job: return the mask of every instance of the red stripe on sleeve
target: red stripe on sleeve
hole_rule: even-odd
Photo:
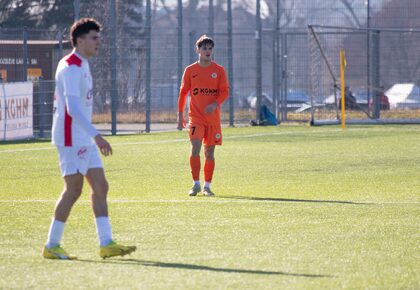
[[[67,109],[67,105],[65,108],[64,131],[64,144],[67,148],[68,147],[72,146],[72,117],[68,114]]]

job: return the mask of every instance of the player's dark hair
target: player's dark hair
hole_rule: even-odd
[[[101,31],[101,26],[95,19],[91,18],[83,18],[76,21],[74,22],[71,28],[70,32],[70,36],[71,42],[74,48],[77,44],[77,38],[89,33],[92,30],[99,32]]]
[[[211,49],[212,48],[214,47],[214,43],[213,39],[208,36],[204,34],[205,35],[200,36],[198,40],[196,42],[196,46],[197,48],[201,48],[204,45],[211,45]]]

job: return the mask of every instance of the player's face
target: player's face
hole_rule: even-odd
[[[85,57],[91,57],[97,54],[98,51],[100,46],[100,33],[94,30],[90,30],[88,34],[83,35],[78,42],[80,50],[83,52]]]
[[[205,61],[211,61],[212,59],[213,48],[211,44],[204,44],[206,45],[202,45],[199,49],[198,47],[197,52],[199,55],[200,60]]]

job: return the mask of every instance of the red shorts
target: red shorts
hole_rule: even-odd
[[[217,145],[221,145],[222,143],[222,137],[221,126],[219,125],[212,126],[208,125],[202,125],[192,124],[192,122],[189,126],[189,134],[190,140],[204,140],[204,145],[210,146]]]

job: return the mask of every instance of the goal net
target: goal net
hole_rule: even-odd
[[[308,29],[309,46],[308,44],[310,62],[309,67],[311,94],[311,121],[312,125],[337,124],[341,121],[340,49],[345,51],[346,64],[344,84],[345,90],[345,118],[347,124],[420,123],[420,30],[410,29],[360,29],[356,28],[310,25]]]

